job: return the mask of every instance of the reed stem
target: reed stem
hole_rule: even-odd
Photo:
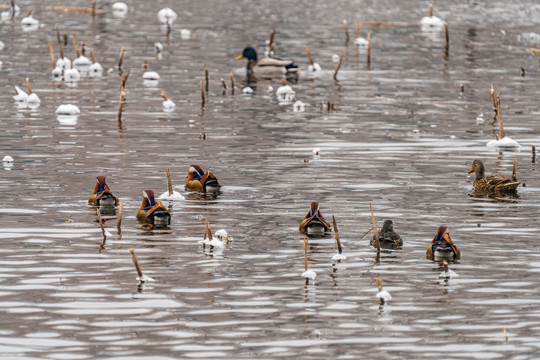
[[[201,80],[200,83],[201,99],[203,108],[205,105],[205,93],[203,80]]]
[[[343,61],[344,54],[342,53],[340,56],[338,63],[335,69],[335,71],[333,77],[334,81],[338,81],[337,76]]]
[[[309,48],[306,47],[305,51],[306,51],[308,58],[309,61],[312,67],[314,66],[314,61],[313,59],[310,51]]]
[[[80,55],[80,53],[78,43],[77,35],[75,33],[71,36],[73,36],[74,47],[75,49],[76,57],[77,59]]]
[[[349,35],[348,24],[347,20],[343,20],[343,27],[344,29],[346,42],[348,42],[350,38]]]
[[[333,220],[334,234],[334,238],[336,242],[338,250],[338,253],[341,254],[342,252],[342,246],[340,240],[338,228],[336,220],[334,214],[333,216]]]
[[[121,71],[125,48],[123,47],[121,47],[120,53],[118,61],[118,67],[119,71]]]
[[[368,45],[367,46],[367,69],[370,70],[371,60],[371,33],[368,33],[367,36]]]
[[[235,93],[235,86],[233,72],[231,71],[229,75],[231,84],[231,94],[234,95]]]
[[[208,238],[211,242],[213,240],[212,233],[209,222],[206,218],[205,227],[204,239]]]
[[[29,78],[27,76],[26,81],[26,83],[28,88],[28,92],[30,96],[32,94],[32,90]]]
[[[98,219],[102,232],[103,238],[106,239],[106,235],[104,225],[101,217],[100,210],[101,209],[97,208],[96,211]]]
[[[117,232],[120,236],[121,232],[122,215],[123,213],[123,203],[124,202],[120,201],[119,206],[119,211],[117,221]]]
[[[501,110],[500,98],[499,94],[497,94],[495,95],[496,99],[496,104],[498,120],[499,130],[499,136],[501,140],[505,137],[505,133],[504,132],[502,119]]]
[[[135,267],[140,281],[143,282],[143,274],[138,261],[137,257],[133,248],[130,248],[129,251],[130,252],[132,256],[132,260]]]
[[[369,202],[370,210],[372,219],[374,234],[376,242],[377,251],[379,252],[380,251],[379,232],[376,226],[374,215],[371,202]]]
[[[57,25],[56,27],[57,41],[58,41],[60,56],[61,59],[64,59],[64,55],[62,43],[61,38],[61,36]]]
[[[56,64],[54,52],[53,41],[51,40],[49,40],[49,46],[50,54],[52,65],[53,71],[56,67]]]
[[[170,196],[174,195],[173,194],[173,190],[172,181],[171,175],[170,168],[167,168],[167,184],[169,195]]]

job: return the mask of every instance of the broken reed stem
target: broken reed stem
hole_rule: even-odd
[[[272,45],[274,44],[275,31],[276,30],[272,29],[269,34],[269,41],[268,46],[270,51],[272,49]]]
[[[27,76],[26,81],[26,83],[28,88],[28,92],[30,96],[32,94],[32,90],[29,78]]]
[[[205,102],[205,94],[203,80],[201,80],[200,83],[201,97],[202,105],[204,108]]]
[[[53,70],[56,68],[56,64],[54,52],[53,41],[51,40],[49,40],[49,46],[50,54]]]
[[[513,164],[512,179],[513,181],[517,181],[517,148],[515,150],[515,156]]]
[[[205,64],[204,68],[205,80],[205,92],[208,93],[209,91],[209,73],[207,68]]]
[[[373,230],[373,228],[371,228],[367,231],[366,231],[358,241],[361,241],[367,234]]]
[[[443,262],[442,263],[444,272],[447,273],[448,271],[448,265],[449,265],[447,260],[443,260]]]
[[[120,91],[119,103],[118,108],[118,120],[121,121],[123,108],[124,96],[124,88],[122,87]]]
[[[173,194],[173,190],[172,181],[171,175],[170,168],[167,168],[166,173],[167,171],[167,184],[169,195],[170,196],[174,195]]]
[[[57,25],[56,27],[56,31],[58,44],[59,46],[60,58],[63,59],[64,57],[63,48],[60,33]]]
[[[304,259],[304,263],[305,271],[309,270],[308,269],[307,252],[308,242],[308,238],[306,237],[304,237],[303,242]]]
[[[525,68],[523,67],[521,67],[521,76],[524,77],[525,77]]]
[[[103,238],[106,239],[106,237],[104,225],[101,216],[99,207],[98,209],[97,207],[96,211],[98,219],[102,232]]]
[[[429,17],[432,17],[433,15],[433,5],[431,4],[429,4]]]
[[[356,30],[355,32],[356,38],[359,38],[360,36],[361,22],[358,20],[356,20],[355,23],[355,30]]]
[[[489,99],[492,103],[494,108],[498,107],[496,105],[495,93],[494,86],[495,85],[491,84],[490,91]]]
[[[367,46],[367,69],[370,70],[371,60],[371,33],[368,33],[367,36],[368,45]]]
[[[140,281],[142,282],[143,280],[143,274],[138,261],[137,257],[133,248],[130,248],[129,251],[130,252],[132,256],[132,260],[135,267]]]
[[[443,29],[445,33],[445,59],[448,59],[449,55],[449,31],[448,24],[446,21],[443,26]]]
[[[338,228],[336,220],[334,214],[333,216],[333,220],[334,234],[334,238],[336,242],[338,250],[338,253],[341,254],[342,252],[342,246],[340,240]]]
[[[313,59],[310,51],[309,48],[306,47],[305,51],[306,51],[308,57],[309,63],[310,61],[311,66],[314,66],[314,61]]]
[[[532,145],[532,163],[535,163],[536,155],[535,145]]]
[[[496,94],[496,100],[498,120],[499,129],[499,133],[500,139],[503,139],[505,137],[502,120],[501,110],[500,99],[499,94]]]
[[[503,327],[503,332],[505,339],[505,345],[508,341],[508,333],[506,327]]]
[[[345,35],[346,42],[348,42],[350,38],[349,37],[348,23],[347,20],[343,20],[343,24]]]
[[[165,91],[161,91],[161,96],[164,100],[165,101],[169,100],[168,99]]]
[[[227,89],[227,85],[225,80],[222,77],[220,80],[223,87],[223,92],[225,93]]]
[[[379,277],[378,279],[377,277],[376,282],[379,292],[383,290],[382,280]]]
[[[122,81],[121,88],[124,92],[126,87],[127,82],[130,72],[128,72],[124,74],[122,78]]]
[[[377,251],[379,252],[380,251],[379,232],[376,226],[375,221],[374,215],[371,202],[369,202],[370,210],[372,219],[374,234],[376,242]]]
[[[337,66],[336,66],[333,78],[334,78],[334,81],[338,81],[337,76],[338,73],[341,66],[344,55],[343,52],[340,56]]]
[[[121,70],[124,54],[125,49],[123,46],[120,51],[120,53],[118,61],[118,68],[120,72]]]
[[[121,233],[122,214],[123,212],[123,203],[124,202],[120,201],[119,206],[119,211],[117,221],[117,232],[120,236]]]
[[[231,94],[234,95],[235,93],[235,88],[233,72],[231,71],[229,75],[231,84]]]
[[[205,225],[204,239],[206,239],[208,237],[209,240],[212,241],[212,233],[209,222],[206,218]]]
[[[74,46],[75,50],[76,56],[77,58],[81,55],[80,54],[78,43],[77,35],[75,33],[72,35],[73,37]]]

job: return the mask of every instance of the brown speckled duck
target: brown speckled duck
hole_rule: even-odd
[[[381,248],[388,248],[386,249],[398,248],[403,245],[403,241],[399,234],[396,233],[393,228],[393,220],[385,220],[382,227],[379,231],[379,243]],[[370,242],[371,246],[376,246],[376,239],[374,234]]]
[[[497,175],[485,176],[485,170],[483,162],[480,160],[474,160],[472,166],[472,167],[468,173],[475,172],[476,176],[473,185],[475,193],[481,193],[499,195],[505,195],[514,194],[517,192],[517,188],[520,184],[516,178],[516,161],[514,161],[514,165],[512,177],[501,175]]]

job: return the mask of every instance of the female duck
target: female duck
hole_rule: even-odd
[[[186,178],[185,185],[186,190],[201,192],[218,192],[221,186],[218,181],[214,174],[210,171],[204,172],[200,166],[196,165],[190,165],[188,169],[188,174]]]
[[[324,235],[324,233],[332,230],[331,226],[324,218],[319,210],[319,202],[312,202],[311,205],[310,210],[301,223],[299,227],[300,232],[310,235]]]
[[[458,247],[453,244],[452,240],[449,235],[449,229],[441,225],[438,229],[437,234],[432,241],[430,245],[427,250],[427,258],[431,260],[438,261],[445,260],[450,261],[456,260],[460,258],[460,251]]]
[[[403,241],[399,234],[396,233],[393,228],[393,220],[385,220],[382,228],[379,232],[379,243],[381,248],[397,248],[403,246]],[[376,246],[376,239],[374,235],[370,243],[372,246]]]
[[[137,219],[141,222],[146,222],[146,223],[164,226],[170,224],[171,218],[170,213],[162,203],[161,201],[156,201],[154,193],[152,190],[144,190],[143,193],[143,198],[142,203],[139,210],[137,214]]]
[[[291,60],[284,60],[276,58],[264,58],[258,61],[257,51],[252,47],[246,47],[241,55],[235,59],[239,60],[243,58],[248,58],[247,69],[248,74],[252,74],[265,76],[270,76],[277,73],[285,74],[286,73],[296,73],[299,67]]]
[[[468,173],[475,172],[476,177],[473,183],[473,186],[476,193],[491,193],[495,195],[503,195],[514,194],[517,192],[517,188],[520,184],[516,178],[516,165],[514,161],[514,167],[512,177],[501,175],[497,175],[485,176],[485,170],[483,162],[480,160],[474,160],[472,166],[472,167]]]
[[[95,186],[92,194],[89,199],[89,203],[94,205],[101,206],[114,206],[118,204],[118,197],[114,195],[108,186],[105,181],[107,177],[103,176],[97,176],[97,182]]]

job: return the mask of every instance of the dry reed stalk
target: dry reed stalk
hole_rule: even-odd
[[[342,59],[343,61],[344,54],[341,54],[337,65],[335,69],[335,71],[333,77],[336,82],[337,80],[338,82],[337,75],[342,64]]]
[[[124,98],[124,89],[122,88],[121,87],[120,94],[118,108],[118,120],[121,121],[122,117],[123,106]]]
[[[532,48],[528,48],[527,51],[534,55],[540,55],[540,49]]]
[[[204,84],[202,80],[201,79],[200,84],[201,98],[203,108],[205,105],[205,97]]]
[[[49,47],[51,60],[53,69],[57,68],[56,67],[56,64],[54,52],[53,41],[51,40],[49,40]]]
[[[124,74],[122,78],[121,88],[124,92],[125,90],[128,78],[130,73],[128,72]]]
[[[96,211],[98,219],[102,232],[103,238],[106,239],[106,237],[104,225],[101,216],[99,207]]]
[[[333,220],[334,234],[334,238],[336,242],[338,250],[338,253],[341,254],[342,252],[342,247],[340,239],[339,234],[337,223],[334,214],[333,216]]]
[[[448,59],[449,55],[449,45],[450,47],[449,38],[449,31],[448,24],[446,21],[443,26],[443,29],[445,33],[445,59]]]
[[[233,72],[231,71],[229,75],[231,84],[231,94],[234,95],[235,93],[235,88]]]
[[[344,29],[346,42],[348,42],[350,38],[349,35],[348,24],[347,20],[343,20],[343,27]]]
[[[170,196],[174,195],[173,194],[173,190],[172,181],[171,175],[170,168],[167,168],[166,173],[167,171],[167,184],[169,195]]]
[[[367,231],[366,231],[358,241],[361,241],[367,234],[373,230],[373,228],[371,228]]]
[[[433,15],[433,5],[431,4],[429,4],[429,17],[432,17]]]
[[[269,50],[273,49],[272,48],[272,45],[275,44],[274,41],[275,34],[275,30],[273,29],[272,29],[269,34],[269,43],[268,41]]]
[[[313,59],[310,51],[309,48],[306,47],[305,51],[306,51],[308,57],[309,63],[310,61],[311,66],[314,66],[314,61]]]
[[[535,145],[532,145],[532,149],[531,147],[532,153],[532,163],[535,163],[536,155]]]
[[[205,64],[204,68],[205,80],[205,91],[207,95],[209,91],[209,72]]]
[[[355,23],[355,30],[356,30],[355,32],[356,38],[359,38],[360,36],[361,23],[362,24],[359,20],[356,20]]]
[[[492,83],[490,88],[490,92],[489,99],[492,103],[494,108],[496,108],[496,105],[495,92],[493,83]]]
[[[525,77],[525,68],[523,67],[521,67],[521,76],[524,77]]]
[[[77,35],[75,33],[71,36],[73,36],[73,41],[76,54],[76,58],[77,58],[81,55],[80,54],[78,43]]]
[[[443,262],[442,263],[444,272],[447,273],[448,271],[448,267],[449,265],[447,260],[443,260]]]
[[[308,244],[308,238],[306,237],[304,237],[303,242],[304,261],[305,272],[306,271],[308,270],[307,250]]]
[[[120,236],[121,232],[122,215],[123,213],[123,203],[124,202],[120,201],[119,206],[119,211],[117,221],[117,232]]]
[[[137,257],[133,248],[130,248],[129,251],[131,253],[132,257],[132,261],[135,267],[140,281],[142,282],[143,280],[143,274],[138,261]]]
[[[463,84],[460,85],[460,90],[461,94],[463,94],[465,90],[465,85]]]
[[[506,327],[503,327],[503,332],[505,339],[505,344],[507,344],[508,340],[508,333]]]
[[[496,99],[497,111],[498,119],[499,131],[499,135],[500,139],[503,139],[505,136],[502,119],[501,110],[500,99],[499,94],[497,94],[495,95]]]
[[[118,61],[118,68],[120,72],[121,70],[124,54],[125,49],[123,46],[120,51],[120,53]]]
[[[168,98],[165,91],[161,91],[161,95],[160,93],[161,96],[164,100],[165,101],[169,100],[168,99]]]
[[[75,13],[73,12],[92,13],[92,14],[99,13],[103,13],[106,11],[104,10],[95,8],[95,1],[92,2],[92,7],[90,8],[81,7],[59,6],[47,6],[46,9],[49,10],[65,12],[70,12]]]
[[[209,240],[212,241],[212,233],[209,222],[206,218],[205,224],[204,239],[206,239],[208,237]]]
[[[382,280],[379,277],[378,279],[377,277],[376,282],[379,292],[383,290]]]
[[[374,215],[371,202],[369,202],[370,210],[372,219],[374,234],[376,242],[377,251],[379,252],[380,251],[379,232],[376,226],[375,221]]]
[[[513,181],[517,181],[517,147],[515,150],[515,158],[514,158],[512,174],[512,179]]]
[[[63,47],[62,45],[61,36],[59,31],[58,26],[56,26],[56,30],[58,45],[59,46],[60,58],[63,59],[64,57]]]
[[[27,76],[26,81],[26,83],[28,88],[28,92],[30,96],[32,94],[32,90],[29,78]]]
[[[226,81],[222,78],[220,80],[223,87],[223,94],[225,94],[226,93],[227,87]]]
[[[368,71],[370,69],[371,61],[371,33],[368,33],[367,36],[368,45],[367,46],[367,67]]]

